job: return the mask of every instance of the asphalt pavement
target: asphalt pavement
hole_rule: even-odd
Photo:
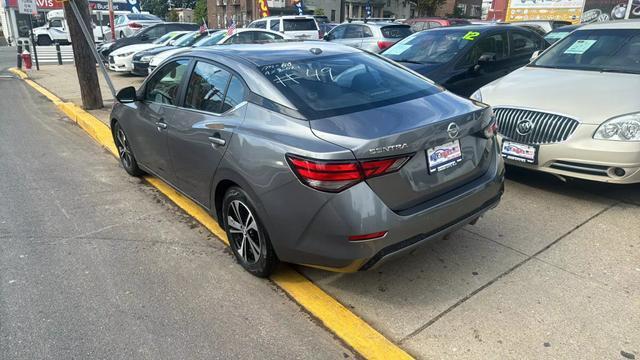
[[[0,359],[61,359],[84,358],[116,359],[307,358],[354,358],[353,354],[268,281],[256,278],[242,270],[222,243],[151,187],[127,175],[116,161],[56,110],[51,103],[21,81],[1,76],[0,81],[0,222]],[[7,51],[1,50],[0,55],[6,60]]]

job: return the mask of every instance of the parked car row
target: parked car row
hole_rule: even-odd
[[[561,176],[616,183],[640,182],[640,104],[636,99],[640,81],[640,22],[597,23],[573,29],[551,46],[534,31],[516,25],[472,25],[436,28],[402,37],[380,53],[322,41],[294,41],[303,29],[265,18],[263,26],[242,29],[230,36],[223,30],[200,36],[184,34],[185,43],[146,59],[152,71],[140,89],[128,88],[121,90],[111,116],[114,139],[125,171],[134,176],[150,173],[159,176],[208,210],[226,231],[234,255],[245,269],[258,276],[268,276],[279,260],[339,271],[366,270],[474,221],[501,201],[505,169],[503,162]],[[384,38],[385,27],[392,33],[410,27],[394,23],[353,21],[336,27],[324,36],[356,26]]]

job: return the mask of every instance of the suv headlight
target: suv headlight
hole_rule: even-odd
[[[480,90],[476,90],[470,97],[470,98],[477,101],[482,102],[482,97],[481,92]]]
[[[150,62],[153,57],[152,55],[149,55],[141,57],[140,61],[143,62]]]
[[[619,141],[640,141],[640,113],[634,113],[613,118],[604,122],[604,123],[600,125],[593,136],[593,139]]]

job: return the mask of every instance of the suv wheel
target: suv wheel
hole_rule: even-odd
[[[130,144],[126,135],[124,131],[118,122],[114,122],[112,132],[113,132],[114,142],[116,146],[121,163],[126,172],[132,176],[136,176],[137,177],[143,175],[144,173],[139,167],[131,149]]]
[[[227,191],[223,200],[223,221],[231,249],[238,262],[249,272],[258,277],[268,277],[276,267],[278,260],[272,247],[268,236],[262,224],[258,218],[254,207],[246,193],[240,187],[232,187]]]

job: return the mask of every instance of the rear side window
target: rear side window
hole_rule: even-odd
[[[431,28],[435,28],[442,27],[442,24],[438,22],[434,21],[430,21],[429,20],[428,25],[431,30]]]
[[[312,19],[283,19],[284,31],[309,31],[318,30],[315,21]]]
[[[512,38],[512,42],[511,47],[512,51],[512,55],[516,56],[519,55],[530,54],[537,50],[541,48],[539,39],[535,35],[530,33],[512,32],[511,34]]]
[[[141,35],[139,36],[146,35],[149,40],[154,40],[159,38],[164,35],[165,35],[166,31],[165,26],[163,25],[157,25],[148,28],[139,33]]]
[[[150,20],[161,21],[161,19],[156,16],[149,14],[135,14],[131,13],[133,14],[128,14],[128,18],[131,20]]]
[[[365,54],[355,53],[316,57],[290,62],[281,62],[259,67],[263,75],[309,119],[332,116],[369,109],[409,100],[439,92],[439,88],[405,70],[386,61]]]
[[[222,111],[224,96],[231,75],[226,71],[209,63],[199,62],[196,65],[189,81],[187,93],[185,100],[185,107],[215,113],[221,113]]]
[[[388,38],[403,38],[409,36],[412,32],[410,27],[408,26],[399,25],[396,25],[392,26],[386,26],[381,28],[381,30],[383,37]]]
[[[222,113],[226,112],[233,108],[237,106],[244,100],[246,95],[246,91],[244,86],[242,82],[235,76],[233,76],[229,84],[224,100],[222,109]]]
[[[172,105],[177,105],[178,96],[179,92],[179,88],[189,63],[189,60],[178,60],[167,64],[160,69],[147,83],[145,87],[145,100],[151,102]]]
[[[270,26],[270,30],[275,31],[280,31],[280,21],[278,20],[272,20]]]

